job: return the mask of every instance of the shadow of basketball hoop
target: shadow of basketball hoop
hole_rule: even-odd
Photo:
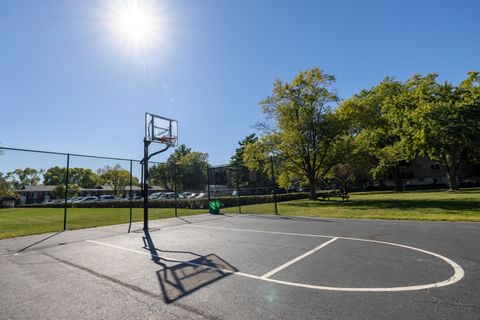
[[[148,231],[146,231],[144,237],[145,249],[149,250],[152,257],[152,261],[163,268],[156,272],[165,303],[171,303],[215,282],[232,274],[238,270],[233,266],[215,254],[203,255],[199,255],[192,252],[178,251],[165,251],[156,249]],[[181,261],[160,257],[158,251],[162,252],[179,253],[186,253],[198,257],[188,261]],[[168,262],[179,263],[172,266],[167,265]]]

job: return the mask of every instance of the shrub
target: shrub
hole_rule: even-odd
[[[239,204],[244,205],[268,203],[273,203],[273,195],[251,195],[238,197],[234,196],[219,197],[211,198],[221,202],[222,207],[234,207]],[[72,208],[130,208],[130,200],[118,200],[116,201],[74,203],[67,203],[67,207]],[[208,208],[208,198],[203,198],[201,199],[177,199],[177,208],[205,209]],[[175,208],[175,199],[156,199],[149,201],[149,208]],[[287,194],[280,194],[276,195],[277,202],[280,202],[308,198],[308,193],[289,193]],[[21,207],[46,208],[64,208],[64,203],[53,203],[51,204],[36,204],[24,205]],[[143,200],[134,200],[132,203],[132,207],[137,208],[143,208]]]

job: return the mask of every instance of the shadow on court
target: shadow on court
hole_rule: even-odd
[[[210,284],[230,275],[238,270],[226,261],[214,254],[205,255],[203,256],[192,252],[182,251],[166,251],[157,249],[148,231],[145,231],[145,236],[143,236],[144,248],[150,252],[153,262],[163,268],[156,272],[165,303],[171,303],[188,295]],[[192,260],[180,262],[173,259],[163,258],[158,255],[158,251],[170,253],[186,253],[198,257]],[[165,262],[179,262],[178,264],[169,267]]]
[[[17,253],[23,252],[24,251],[32,247],[37,245],[38,244],[42,243],[54,237],[63,233],[65,231],[61,231],[56,233],[55,233],[37,241],[22,248],[17,251]]]

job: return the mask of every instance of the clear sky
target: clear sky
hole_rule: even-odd
[[[227,163],[242,137],[255,131],[252,126],[263,119],[258,102],[270,93],[274,79],[289,80],[300,70],[318,66],[337,77],[336,87],[341,97],[345,99],[362,89],[370,88],[388,75],[403,80],[416,73],[438,72],[440,79],[458,83],[471,70],[480,70],[480,1],[384,1],[230,0],[145,0],[156,21],[154,39],[149,39],[148,48],[136,50],[119,33],[111,19],[124,6],[124,1],[88,0],[1,1],[0,11],[0,145],[5,146],[137,158],[142,156],[143,120],[146,111],[179,119],[180,141],[195,150],[209,153],[211,164]],[[166,158],[166,154],[154,159],[160,161]]]

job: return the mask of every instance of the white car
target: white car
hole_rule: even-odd
[[[157,193],[153,193],[147,197],[151,200],[159,198],[163,193],[164,192],[155,192]]]
[[[82,197],[76,196],[78,197],[74,197],[67,200],[67,203],[73,203],[83,198],[84,197]]]
[[[158,198],[159,199],[174,199],[175,197],[175,193],[173,192],[164,192],[166,193],[162,193]]]
[[[112,201],[117,200],[117,197],[113,195],[102,195],[98,197],[97,201],[103,202],[108,201]]]
[[[82,203],[96,201],[97,199],[97,197],[95,196],[85,196],[87,197],[82,197],[82,198],[75,201],[72,203]]]
[[[200,193],[193,198],[195,199],[206,198],[207,196],[207,194],[205,193]]]

